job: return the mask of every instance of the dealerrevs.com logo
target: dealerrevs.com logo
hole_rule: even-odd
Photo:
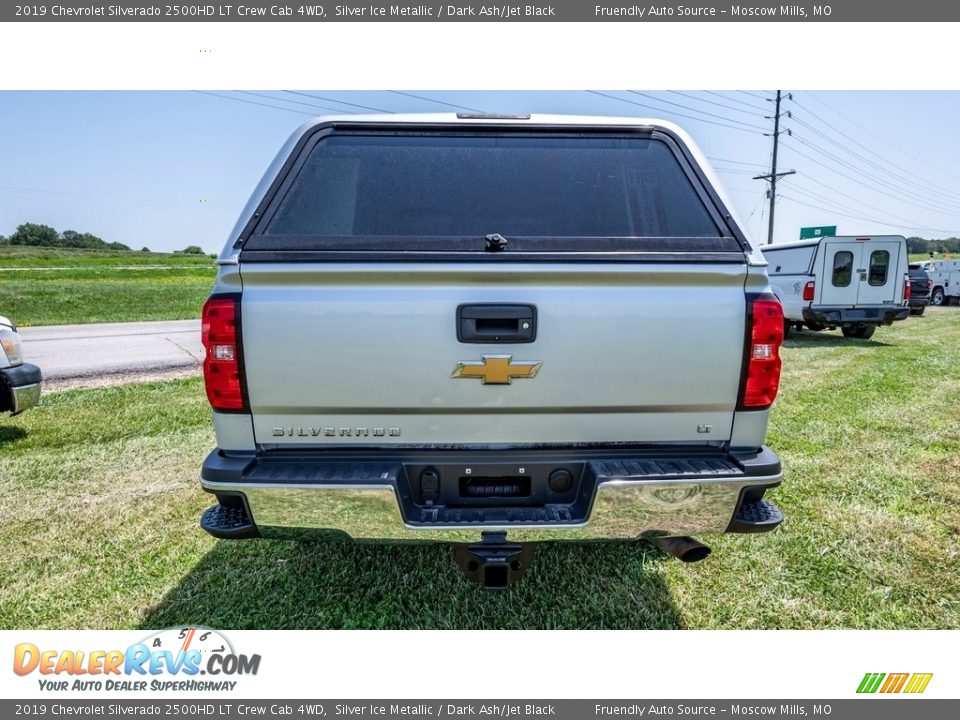
[[[235,652],[230,642],[219,632],[201,627],[185,627],[162,631],[126,648],[108,650],[46,649],[31,643],[21,643],[15,646],[13,669],[16,674],[24,677],[36,674],[40,689],[46,691],[100,691],[123,692],[162,691],[234,691],[238,682],[237,677],[257,674],[261,659],[259,654],[246,655]]]

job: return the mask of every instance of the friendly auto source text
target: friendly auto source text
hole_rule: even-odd
[[[831,6],[817,5],[809,9],[801,5],[751,6],[732,5],[726,8],[680,5],[643,5],[594,5],[594,12],[596,17],[623,17],[627,18],[662,17],[713,17],[717,18],[730,17],[772,17],[805,18],[811,16],[829,16],[832,12]]]

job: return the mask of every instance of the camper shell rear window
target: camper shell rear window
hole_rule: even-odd
[[[839,251],[835,253],[833,263],[832,284],[837,287],[846,287],[850,285],[852,276],[853,266],[853,253],[849,251]]]
[[[742,252],[743,247],[727,227],[704,182],[674,145],[652,135],[568,134],[525,134],[513,132],[355,132],[330,133],[305,147],[282,181],[243,250],[484,252],[488,247],[487,236],[496,234],[506,239],[502,252],[684,252]]]
[[[868,281],[871,286],[882,286],[886,284],[888,273],[890,257],[889,251],[885,250],[876,250],[871,253],[868,271]]]

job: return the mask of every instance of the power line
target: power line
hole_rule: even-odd
[[[733,111],[751,115],[755,117],[759,114],[766,112],[766,109],[757,108],[750,106],[750,110],[744,109],[723,103],[721,103],[704,98],[694,94],[671,90],[670,93],[701,102],[720,107]]]
[[[723,162],[756,167],[762,168],[766,168],[768,165],[761,163],[755,163],[742,161],[733,159],[723,158],[712,156],[708,156],[708,159],[715,162]]]
[[[784,199],[802,205],[825,212],[867,222],[871,222],[889,227],[912,230],[931,231],[956,236],[957,231],[915,226],[908,226],[884,222],[873,218],[843,212],[835,209],[827,208],[802,201],[786,195],[780,195]]]
[[[771,98],[754,92],[738,90],[735,92],[767,101],[771,100]]]
[[[881,216],[898,221],[899,225],[895,223],[888,223],[892,226],[897,226],[915,229],[924,229],[939,232],[948,232],[941,229],[914,224],[913,220],[896,215],[882,208],[875,206],[823,182],[822,180],[811,178],[819,187],[841,196],[880,214]],[[829,203],[836,203],[835,199],[820,194],[801,184],[794,183],[792,188],[808,195]],[[862,212],[859,210],[838,204],[837,207],[854,212]]]
[[[869,172],[864,173],[862,169],[811,142],[795,134],[792,137],[802,144],[816,151],[842,166],[855,172],[861,173],[861,178],[847,178],[872,188],[871,183],[894,190],[900,195],[892,195],[888,193],[882,193],[896,200],[902,201],[906,198],[910,199],[913,204],[926,209],[946,214],[957,214],[960,210],[960,206],[936,205],[926,197],[907,189],[871,175]]]
[[[808,123],[794,115],[794,120],[824,140],[851,156],[880,172],[893,178],[895,182],[891,182],[892,186],[903,187],[898,183],[903,180],[902,176],[906,171],[901,169],[899,174],[886,168],[830,137]],[[919,176],[915,176],[926,184],[931,185],[931,189],[917,188],[924,192],[940,196],[941,201],[952,203],[960,203],[960,195],[941,190]]]
[[[834,191],[858,204],[877,212],[871,214],[870,218],[874,220],[895,221],[887,223],[892,227],[921,228],[925,226],[916,225],[912,220],[888,213],[845,193],[840,192],[824,184],[823,187],[828,190]],[[853,213],[863,213],[861,209],[837,202],[835,198],[826,196],[812,190],[802,185],[794,183],[791,187],[791,192],[798,192],[817,201],[825,202],[842,211]],[[942,231],[934,228],[923,228],[930,230]]]
[[[758,193],[762,196],[761,199],[765,199],[765,195],[755,187],[753,188],[742,188],[726,184],[723,186],[725,191],[730,192],[737,192],[752,195],[750,196],[756,197]]]
[[[789,147],[791,151],[805,158],[831,172],[893,199],[902,202],[904,201],[903,192],[899,195],[895,195],[873,186],[863,176],[855,177],[840,171],[834,167],[823,163],[817,159],[803,152],[789,143],[784,143]],[[794,134],[793,138],[801,142],[809,147],[813,147],[810,144],[805,142]],[[944,212],[940,209],[923,206],[926,209],[936,212]],[[946,214],[953,214],[948,211]]]
[[[755,134],[756,131],[745,128],[718,122],[676,112],[667,110],[670,113],[675,116],[684,118],[729,129]],[[658,112],[664,112],[664,109],[601,92],[592,90],[586,90],[585,92],[640,107]]]
[[[747,217],[744,222],[745,224],[748,223],[753,216],[761,205],[763,200],[765,199],[763,195],[761,195],[750,214]]]
[[[281,102],[291,103],[314,108],[328,110],[339,113],[346,114],[354,114],[346,112],[341,109],[293,100],[288,100],[277,98],[273,96],[263,94],[249,91],[233,91],[235,92],[258,97],[270,99]]]
[[[441,105],[456,109],[466,110],[472,112],[482,113],[485,111],[458,105],[417,95],[411,93],[392,90],[387,91],[394,94],[395,94],[417,99],[423,101]]]
[[[207,91],[193,90],[193,92],[218,98],[228,100],[266,107],[277,110],[281,110],[309,116],[314,116],[315,114],[299,110],[277,106],[236,97],[222,95]]]
[[[819,180],[811,178],[820,187],[850,200],[868,209],[879,213],[889,218],[896,220],[909,226],[913,221],[893,214],[883,209],[868,203],[823,182]],[[827,202],[836,202],[834,198],[830,198],[819,194],[802,185],[796,183],[792,186],[817,196],[820,199]]]
[[[858,178],[846,177],[858,183],[874,189],[873,185],[878,185],[896,192],[900,195],[891,195],[880,190],[876,190],[896,200],[903,201],[907,198],[914,204],[936,212],[947,214],[955,214],[960,211],[960,207],[953,207],[949,204],[940,205],[935,203],[942,202],[936,198],[932,199],[920,194],[907,186],[902,186],[880,178],[850,162],[824,149],[815,143],[794,133],[793,139],[826,157],[841,166],[860,174]],[[828,168],[841,175],[835,168]],[[794,152],[799,152],[796,148],[792,148]]]
[[[629,93],[655,101],[674,106],[693,112],[699,113],[706,116],[723,120],[757,130],[762,131],[766,129],[761,126],[752,124],[722,115],[705,111],[668,100],[663,99],[649,94],[632,90],[628,90]]]
[[[738,168],[728,168],[715,166],[714,168],[718,173],[734,175],[753,176],[755,172],[755,170],[742,169]]]
[[[704,93],[721,98],[730,102],[742,105],[755,111],[755,112],[764,113],[768,110],[764,107],[761,107],[749,102],[727,95],[718,92],[710,91],[703,91]]]
[[[799,118],[794,118],[800,123],[849,154],[875,167],[882,172],[899,180],[902,175],[908,175],[930,187],[930,192],[960,200],[960,194],[942,190],[939,185],[891,161],[886,157],[866,146],[799,103],[798,101],[794,100],[796,104],[828,128],[858,146],[871,155],[894,168],[897,172],[891,171],[853,151],[841,143],[837,142]]]
[[[853,120],[838,110],[828,104],[812,92],[807,91],[805,94],[815,100],[829,110],[856,127],[898,151],[906,157],[926,166],[954,179],[960,180],[960,176],[955,175],[921,159],[903,150],[898,144],[886,139]]]
[[[393,113],[393,111],[385,110],[377,108],[344,101],[334,98],[319,96],[308,93],[297,91],[283,90],[282,92],[294,95],[320,100],[327,102],[331,102],[352,107],[384,113]]]

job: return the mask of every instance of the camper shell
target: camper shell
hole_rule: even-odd
[[[785,329],[807,327],[812,330],[841,329],[846,336],[863,338],[870,337],[878,325],[888,325],[909,315],[909,299],[908,258],[905,239],[901,236],[830,236],[800,241],[781,243],[763,247],[762,251],[769,264],[768,272],[773,291],[780,300],[784,309]]]

